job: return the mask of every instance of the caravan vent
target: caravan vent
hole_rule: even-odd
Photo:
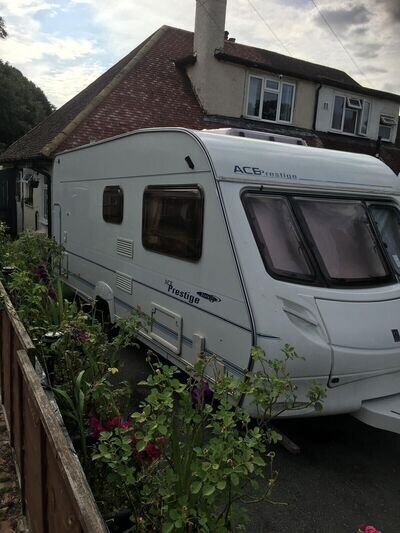
[[[117,271],[116,274],[116,287],[122,291],[123,291],[129,294],[132,294],[132,283],[133,281],[131,277],[127,276],[127,275]]]
[[[134,241],[125,239],[119,238],[117,238],[117,254],[124,256],[124,257],[133,258],[133,242]]]

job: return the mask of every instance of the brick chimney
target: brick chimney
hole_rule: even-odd
[[[193,51],[196,56],[196,63],[186,69],[197,96],[203,108],[209,113],[216,113],[216,105],[215,98],[220,96],[222,79],[221,64],[214,56],[216,50],[223,50],[225,37],[225,22],[226,16],[227,0],[196,0],[196,7],[195,26],[193,46]]]

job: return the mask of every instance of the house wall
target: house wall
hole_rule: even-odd
[[[205,111],[209,114],[239,118],[246,115],[247,91],[249,75],[272,78],[277,80],[281,79],[295,84],[296,88],[293,119],[291,125],[298,127],[311,129],[313,125],[315,101],[317,87],[315,83],[288,77],[281,78],[277,75],[256,69],[249,69],[244,66],[221,61],[214,58],[208,62],[208,68],[204,72],[204,77],[199,77],[199,67],[198,62],[186,69],[200,103]],[[265,120],[260,123],[269,124]]]
[[[399,104],[388,100],[380,99],[364,95],[327,86],[322,86],[319,94],[317,114],[316,125],[316,131],[338,133],[331,129],[331,126],[335,95],[341,95],[354,97],[369,101],[371,105],[371,110],[369,118],[367,134],[365,137],[374,140],[378,138],[380,115],[385,114],[393,116],[397,121],[399,114]],[[393,127],[391,143],[396,139],[397,127]]]

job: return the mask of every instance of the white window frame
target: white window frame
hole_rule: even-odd
[[[381,140],[384,141],[392,142],[393,134],[394,129],[397,124],[394,116],[383,113],[380,114],[380,115],[378,127],[378,138],[379,136],[379,131],[381,126],[385,127],[390,128],[390,132],[389,137],[382,137],[381,135]],[[386,125],[385,123],[385,118],[387,121]]]
[[[333,102],[331,114],[330,119],[330,131],[338,133],[345,135],[358,137],[359,136],[367,136],[369,127],[369,122],[371,114],[372,105],[370,101],[359,97],[351,96],[341,93],[334,93],[333,98]],[[356,126],[354,133],[347,132],[343,131],[344,122],[345,116],[345,112],[346,108],[350,109],[357,112]],[[340,129],[335,128],[332,126],[333,122],[335,106],[335,102],[337,97],[344,98],[344,104],[341,121]],[[365,103],[369,104],[368,118],[366,131],[364,132],[361,131],[365,110]],[[349,100],[358,100],[359,105],[351,104]]]
[[[363,102],[361,98],[351,97],[352,96],[347,96],[346,100],[348,108],[358,110],[362,110],[363,106]],[[351,100],[356,101],[356,103],[352,103]]]
[[[288,124],[292,124],[296,92],[296,85],[295,83],[270,77],[258,76],[252,74],[248,76],[247,91],[245,102],[245,116],[252,119],[260,120],[264,122]],[[248,114],[248,100],[250,92],[250,84],[252,78],[261,80],[262,84],[261,89],[260,107],[258,115],[252,115]],[[264,97],[264,93],[266,90],[272,93],[278,94],[277,110],[276,115],[276,120],[266,119],[262,118],[262,113]],[[283,84],[290,85],[293,89],[293,93],[291,106],[290,121],[280,120],[282,94]],[[278,84],[278,89],[266,88],[267,80]]]
[[[371,113],[372,105],[370,101],[364,99],[362,102],[362,107],[360,115],[360,122],[358,130],[359,135],[363,136],[367,136],[370,122]],[[367,124],[366,131],[364,132],[362,131],[362,127],[364,119],[365,110],[366,108],[366,104],[368,104],[368,109]]]

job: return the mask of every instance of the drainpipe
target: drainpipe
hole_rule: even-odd
[[[381,147],[381,136],[378,136],[376,144],[376,152],[375,157],[380,158],[381,158],[381,153],[380,155]]]
[[[316,126],[317,115],[319,99],[319,94],[322,87],[322,86],[320,83],[319,85],[316,92],[315,103],[314,112],[313,125],[313,129],[315,132]]]

